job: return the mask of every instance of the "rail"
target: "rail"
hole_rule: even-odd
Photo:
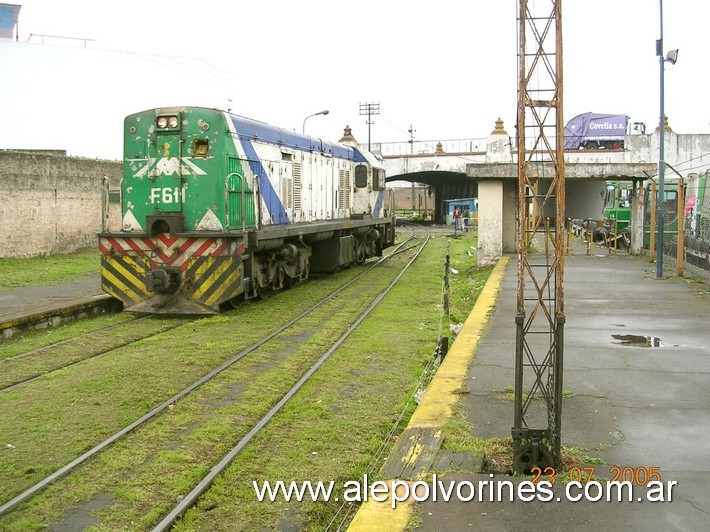
[[[148,412],[138,419],[47,476],[0,506],[0,515],[5,513],[76,468],[87,460],[129,434],[173,405],[178,401],[217,376],[243,358],[333,299],[380,264],[387,260],[412,238],[412,236],[399,244],[388,254],[384,256],[314,305],[253,344],[245,348],[212,370]]]
[[[210,487],[216,478],[231,464],[234,459],[256,434],[260,432],[293,396],[328,359],[376,307],[416,260],[426,246],[428,239],[428,236],[407,264],[387,287],[379,294],[374,299],[360,315],[332,345],[301,377],[294,385],[253,427],[209,472],[174,508],[153,530],[153,532],[161,532],[170,528],[184,512],[193,506],[197,501]]]

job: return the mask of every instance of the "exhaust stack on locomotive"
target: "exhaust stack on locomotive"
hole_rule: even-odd
[[[383,166],[375,156],[358,148],[331,143],[218,110],[194,107],[151,109],[125,118],[123,176],[121,187],[122,223],[120,232],[99,234],[99,244],[102,255],[102,290],[123,302],[126,310],[143,313],[184,314],[215,314],[225,305],[256,297],[267,297],[275,290],[292,286],[308,278],[310,271],[326,272],[376,256],[394,242],[394,218],[385,218],[383,207],[385,179]]]

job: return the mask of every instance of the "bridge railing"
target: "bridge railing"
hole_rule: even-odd
[[[444,153],[454,153],[458,154],[463,153],[469,154],[480,153],[485,153],[487,144],[487,138],[471,138],[467,139],[431,140],[421,140],[397,142],[371,143],[371,151],[378,153],[383,156],[433,155],[437,153],[438,145],[441,144],[440,150]]]

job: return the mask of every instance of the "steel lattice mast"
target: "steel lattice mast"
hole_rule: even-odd
[[[518,291],[517,295],[514,424],[512,431],[514,447],[514,468],[516,472],[526,472],[535,467],[554,467],[560,462],[561,432],[564,312],[563,286],[565,239],[565,200],[563,114],[561,0],[519,0],[518,107]]]

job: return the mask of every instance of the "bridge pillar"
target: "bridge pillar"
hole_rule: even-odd
[[[638,185],[636,180],[634,180],[634,189],[631,203],[632,207],[630,225],[631,238],[630,241],[630,254],[639,255],[642,253],[643,239],[643,215],[645,207],[645,198],[643,186],[643,182],[641,180]]]
[[[493,263],[505,253],[515,252],[516,244],[516,216],[517,210],[515,181],[507,179],[480,179],[478,186],[479,209],[478,216],[478,240],[477,261],[478,267],[484,267]]]

